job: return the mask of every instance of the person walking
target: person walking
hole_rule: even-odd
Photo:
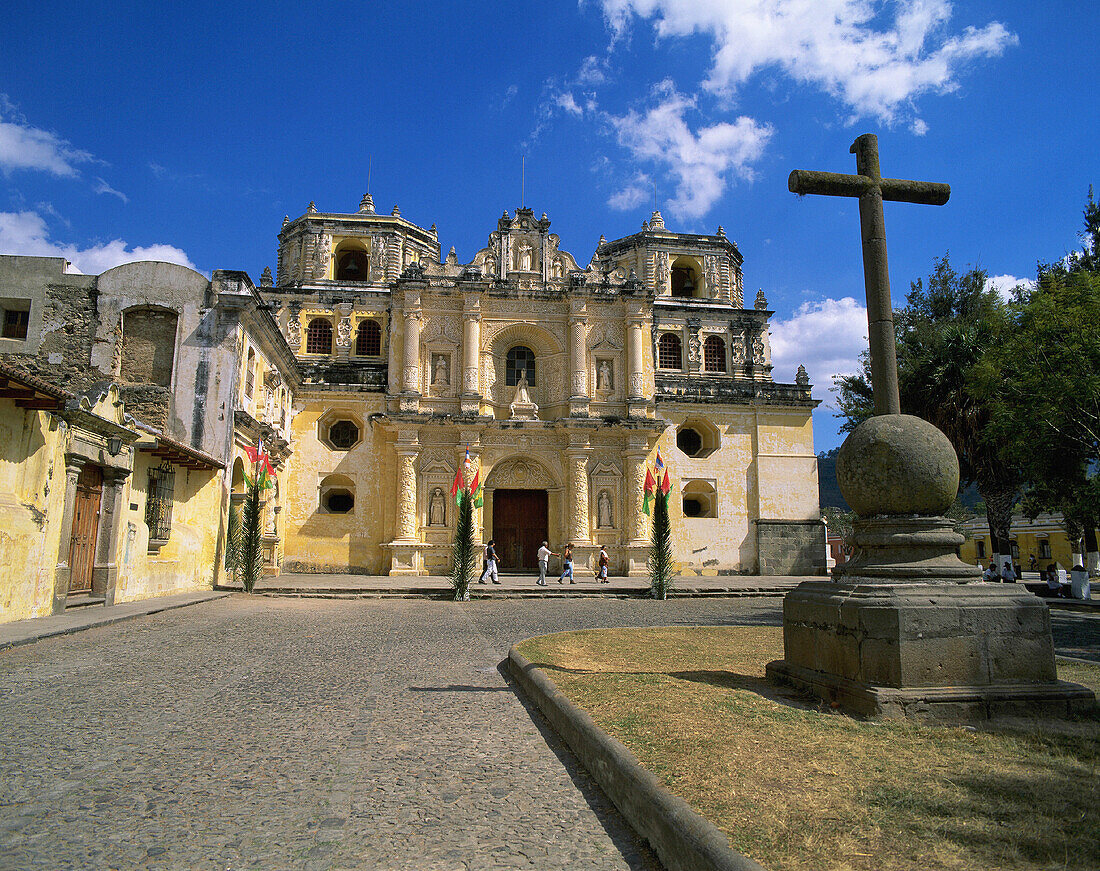
[[[559,585],[564,583],[564,579],[568,576],[570,584],[575,584],[573,573],[573,561],[572,557],[573,551],[573,546],[571,542],[564,547],[562,556],[563,562],[563,567],[561,575],[558,580]]]
[[[537,553],[537,557],[539,569],[539,578],[536,584],[544,586],[547,585],[546,577],[549,557],[559,555],[549,550],[547,541],[543,541]]]
[[[608,574],[609,559],[605,546],[601,546],[598,560],[597,577],[600,583],[609,583]]]
[[[479,584],[485,584],[488,577],[493,584],[500,584],[498,577],[498,561],[495,546],[495,539],[490,539],[485,548],[483,571],[479,579]]]

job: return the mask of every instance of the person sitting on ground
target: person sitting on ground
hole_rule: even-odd
[[[536,584],[545,586],[547,584],[546,579],[546,575],[548,567],[548,561],[550,556],[558,556],[559,554],[551,551],[548,547],[548,542],[544,540],[537,553],[537,557],[539,569],[539,578]]]
[[[999,577],[995,568],[993,561],[990,561],[989,565],[983,573],[982,575],[983,581],[992,582],[999,580]]]
[[[569,576],[570,584],[576,583],[573,576],[573,561],[572,559],[573,545],[570,541],[565,547],[563,551],[563,567],[561,575],[558,580],[559,585],[563,583],[565,578]]]
[[[1002,581],[1006,583],[1016,583],[1016,575],[1011,561],[1006,561],[1001,574]]]
[[[1062,584],[1060,582],[1056,564],[1051,563],[1047,567],[1045,576],[1045,580],[1047,587],[1047,597],[1060,597],[1064,596]]]

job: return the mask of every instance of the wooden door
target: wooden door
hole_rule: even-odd
[[[537,570],[537,552],[543,541],[548,539],[548,496],[545,490],[510,489],[506,490],[498,489],[493,492],[493,536],[496,541],[496,548],[502,562],[502,571]]]
[[[84,465],[78,480],[75,499],[69,561],[71,571],[69,593],[86,593],[92,590],[92,572],[94,564],[102,491],[102,471],[97,465]]]

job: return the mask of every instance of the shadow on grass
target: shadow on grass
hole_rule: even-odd
[[[642,670],[623,671],[571,668],[544,662],[533,662],[532,665],[550,674],[556,672],[577,675],[639,676],[663,676],[727,689],[748,691],[768,700],[789,707],[807,710],[823,710],[823,702],[812,695],[787,686],[774,684],[762,677],[723,670],[698,670],[676,671]]]
[[[949,788],[933,793],[900,785],[880,785],[866,794],[866,801],[873,814],[887,818],[921,838],[931,831],[989,867],[1021,866],[1100,869],[1100,804],[1094,778],[1067,765],[1015,774],[996,772],[985,774],[972,772],[951,778]]]

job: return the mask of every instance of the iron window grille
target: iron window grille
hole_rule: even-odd
[[[681,342],[679,336],[666,332],[661,335],[658,342],[658,367],[662,369],[671,369],[678,370],[682,369],[682,361]]]
[[[332,324],[326,319],[319,318],[311,321],[308,325],[306,339],[306,353],[313,354],[332,354],[333,335]]]
[[[727,368],[725,343],[721,337],[711,335],[704,340],[704,371],[710,373],[725,373]]]
[[[355,352],[357,356],[379,356],[381,352],[381,327],[376,321],[368,319],[360,322],[357,328]]]
[[[172,466],[166,459],[160,466],[149,471],[145,521],[149,529],[150,539],[164,541],[170,538],[175,474]]]

